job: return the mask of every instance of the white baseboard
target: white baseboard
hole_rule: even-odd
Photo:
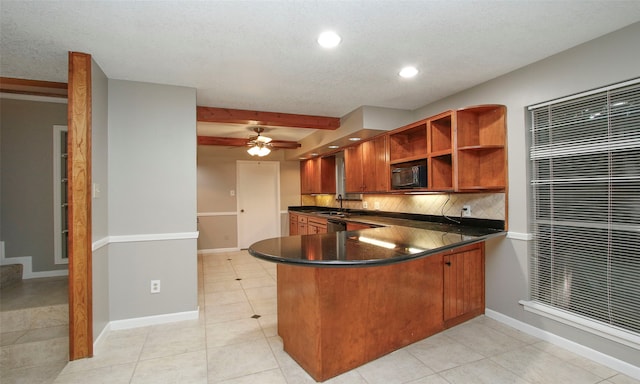
[[[542,340],[566,349],[579,355],[601,364],[633,378],[640,380],[640,367],[638,367],[582,345],[554,334],[487,308],[486,307],[485,312],[486,316]]]
[[[68,276],[68,269],[58,270],[44,271],[34,272],[32,266],[32,256],[23,256],[17,257],[5,258],[4,247],[4,242],[0,242],[0,265],[15,264],[23,264],[23,279],[43,278],[47,277],[51,277]]]
[[[214,254],[218,253],[233,252],[238,251],[241,249],[239,248],[218,248],[214,249],[202,249],[197,251],[198,254]]]
[[[199,317],[199,307],[195,311],[190,311],[167,314],[158,315],[136,318],[111,321],[108,325],[109,330],[122,330],[147,326],[156,325],[180,321],[193,320],[197,320]]]
[[[94,350],[104,341],[107,335],[111,330],[111,328],[110,323],[107,323],[93,343]]]

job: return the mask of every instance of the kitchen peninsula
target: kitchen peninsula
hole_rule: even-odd
[[[283,339],[284,350],[291,356],[317,381],[323,381],[364,364],[393,351],[474,317],[484,312],[484,240],[505,234],[502,228],[452,225],[425,221],[358,215],[353,215],[344,220],[380,226],[363,230],[283,237],[263,240],[252,245],[248,253],[258,258],[277,263],[278,333]]]

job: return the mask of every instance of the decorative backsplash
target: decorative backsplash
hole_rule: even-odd
[[[408,195],[363,195],[363,201],[343,201],[343,208],[362,210],[361,209],[434,215],[460,216],[463,205],[471,205],[472,217],[485,219],[506,220],[505,213],[505,193],[452,193],[450,194]],[[302,205],[311,205],[338,208],[339,204],[336,200],[334,195],[302,195]],[[363,208],[363,203],[367,204],[367,208]]]

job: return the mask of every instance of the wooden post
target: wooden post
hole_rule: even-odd
[[[69,206],[68,210],[69,230],[69,355],[70,361],[93,356],[93,351],[91,263],[92,248],[91,229],[91,82],[91,56],[83,53],[69,52],[68,101],[68,181]]]

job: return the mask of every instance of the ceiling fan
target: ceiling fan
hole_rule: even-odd
[[[253,148],[267,148],[269,151],[273,149],[293,149],[301,147],[300,143],[294,141],[278,140],[274,140],[268,137],[260,135],[266,130],[264,128],[259,126],[252,129],[257,135],[246,138],[233,138],[209,136],[198,136],[198,145],[213,145],[224,146],[243,147],[250,146],[249,151]],[[262,150],[263,156],[269,153],[265,150]]]

